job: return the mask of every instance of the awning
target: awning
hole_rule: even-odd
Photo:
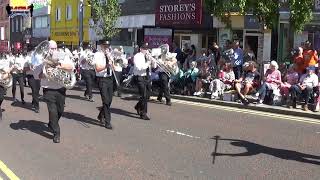
[[[124,16],[120,16],[117,21],[116,26],[118,28],[141,28],[144,26],[155,26],[155,14],[144,14],[142,15],[136,15]]]

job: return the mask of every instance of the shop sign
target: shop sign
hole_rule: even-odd
[[[168,44],[170,47],[172,44],[172,37],[173,31],[172,29],[164,28],[145,28],[144,31],[144,42],[145,42],[149,43],[149,47],[152,48],[156,48],[164,44]]]
[[[72,32],[65,31],[63,32],[54,32],[54,35],[57,36],[77,36],[78,34],[79,33],[75,32],[70,31]]]
[[[245,29],[250,29],[259,30],[261,26],[261,25],[257,17],[252,15],[246,15],[244,19],[244,25]]]
[[[202,24],[202,0],[170,0],[172,1],[164,0],[158,0],[158,4],[156,8],[156,26],[168,26],[172,27],[177,26],[196,26]]]

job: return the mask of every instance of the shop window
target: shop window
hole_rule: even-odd
[[[1,39],[0,40],[4,40],[5,38],[5,27],[1,27],[0,29],[1,33]]]
[[[174,41],[177,45],[178,47],[182,48],[180,38],[180,36],[174,36]]]
[[[18,17],[16,20],[15,18],[15,32],[19,32],[19,23],[18,19],[19,21]]]
[[[66,20],[71,20],[72,18],[72,9],[71,5],[67,5],[66,10]]]
[[[56,21],[60,21],[61,19],[61,8],[57,8],[56,11]]]
[[[207,35],[204,35],[203,33],[202,38],[202,48],[207,48]]]

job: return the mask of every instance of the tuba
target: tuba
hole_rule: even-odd
[[[54,53],[50,53],[49,42],[48,40],[42,42],[36,47],[34,52],[32,56],[36,60],[31,61],[33,66],[37,66],[42,65],[43,69],[43,73],[45,76],[49,81],[53,81],[67,89],[71,89],[75,86],[76,82],[76,77],[74,72],[73,71],[69,72],[55,67],[58,65],[59,60],[63,60],[66,56],[70,56],[68,50],[58,49],[58,51]]]
[[[165,45],[162,45],[158,48],[156,48],[152,49],[150,54],[151,54],[152,57],[155,57],[155,61],[154,61],[160,69],[166,73],[169,77],[177,75],[179,73],[179,69],[176,59],[177,54],[175,53],[170,53],[169,50],[169,45],[167,44],[163,44]],[[173,62],[174,61],[176,62]]]

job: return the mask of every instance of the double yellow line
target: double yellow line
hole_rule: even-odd
[[[0,170],[11,180],[20,180],[20,178],[15,175],[0,159]],[[0,180],[4,180],[1,178],[0,176]]]
[[[315,120],[315,119],[299,117],[286,115],[283,115],[272,113],[263,112],[245,109],[241,109],[232,107],[221,106],[209,104],[200,103],[187,101],[172,99],[172,102],[180,104],[188,105],[206,108],[222,110],[223,111],[237,112],[247,114],[257,115],[259,116],[268,117],[285,120],[299,122],[307,123],[312,124],[316,124],[320,125],[320,120]]]

